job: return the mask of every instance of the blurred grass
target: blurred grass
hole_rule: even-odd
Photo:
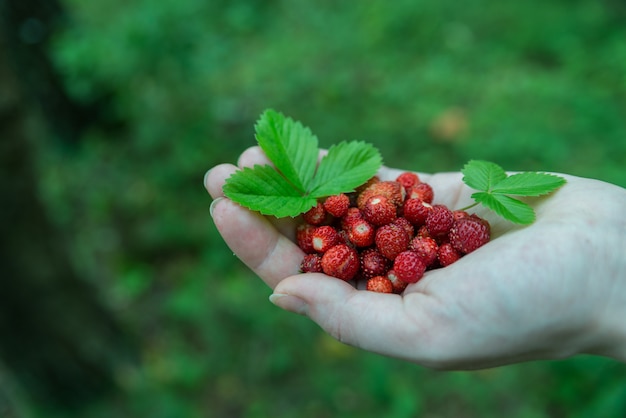
[[[118,371],[124,393],[85,410],[85,418],[119,416],[184,417],[501,417],[505,411],[509,417],[616,417],[626,415],[625,367],[604,359],[585,357],[559,362],[537,362],[476,372],[437,372],[356,350],[337,343],[305,319],[279,311],[267,302],[269,290],[246,270],[220,239],[208,215],[210,199],[201,186],[204,172],[216,163],[234,162],[241,151],[254,144],[253,124],[264,108],[273,107],[311,127],[325,147],[342,139],[364,139],[379,147],[388,165],[423,171],[457,170],[470,158],[489,159],[511,170],[548,170],[592,177],[626,186],[626,5],[618,1],[553,0],[520,2],[473,0],[462,3],[429,0],[348,2],[183,0],[86,2],[66,0],[71,26],[56,38],[52,54],[73,97],[84,103],[107,102],[102,127],[92,127],[75,148],[42,140],[41,189],[54,220],[71,236],[76,267],[99,286],[103,296],[141,339],[143,363],[138,369]],[[38,415],[65,417],[63,412],[41,410]]]

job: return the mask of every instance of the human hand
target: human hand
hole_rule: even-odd
[[[448,267],[428,271],[419,282],[409,285],[401,296],[357,290],[353,284],[318,273],[297,274],[303,253],[294,242],[297,220],[267,218],[243,208],[223,197],[222,188],[225,180],[238,168],[227,163],[212,168],[205,177],[205,186],[214,199],[211,212],[219,232],[235,254],[273,289],[272,302],[285,309],[306,315],[340,341],[360,348],[439,369],[476,369],[536,359],[558,359],[581,353],[599,354],[626,361],[626,251],[626,221],[622,213],[626,203],[626,190],[600,181],[564,175],[568,183],[549,197],[529,199],[537,214],[537,219],[531,226],[519,226],[501,219],[485,209],[476,208],[476,213],[489,221],[492,227],[492,241]],[[435,201],[456,209],[472,203],[472,191],[462,182],[460,173],[441,173],[429,175],[420,172],[420,178],[431,185],[435,192]],[[270,163],[258,147],[252,147],[242,154],[238,162],[239,167]],[[402,171],[384,167],[378,175],[384,180],[394,179]]]

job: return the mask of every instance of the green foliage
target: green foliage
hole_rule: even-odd
[[[430,0],[370,1],[365,2],[224,0],[98,1],[65,0],[70,27],[56,37],[52,52],[72,99],[100,107],[99,119],[74,150],[62,149],[44,137],[41,142],[41,190],[51,216],[70,238],[76,266],[84,276],[97,283],[106,299],[142,341],[142,363],[137,370],[116,370],[124,393],[82,412],[85,418],[118,416],[191,417],[482,417],[625,416],[623,367],[604,359],[585,357],[557,362],[537,362],[476,372],[436,372],[352,349],[330,339],[306,319],[279,311],[266,301],[269,290],[242,265],[225,246],[208,216],[209,199],[202,187],[204,171],[221,162],[235,163],[240,152],[253,143],[252,125],[264,108],[274,107],[314,127],[321,147],[356,138],[374,144],[389,165],[425,172],[457,170],[469,159],[489,160],[510,170],[559,172],[592,177],[626,186],[626,128],[623,117],[626,110],[626,9],[617,0],[500,2],[475,0],[462,3]],[[39,416],[57,416],[46,410]]]
[[[374,176],[382,166],[382,158],[377,150],[369,144],[357,141],[343,142],[332,146],[318,164],[318,157],[321,151],[317,148],[318,140],[304,125],[273,110],[266,110],[256,125],[256,135],[258,144],[273,165],[247,167],[232,174],[226,181],[223,191],[227,197],[243,206],[266,215],[273,215],[277,217],[294,217],[305,212],[314,206],[321,197],[351,192]]]
[[[531,206],[517,199],[512,198],[507,195],[534,197],[548,194],[560,187],[566,182],[564,178],[553,174],[534,172],[524,172],[511,175],[507,175],[503,168],[494,163],[477,160],[471,160],[462,168],[463,180],[468,186],[481,191],[470,195],[477,202],[491,209],[504,218],[515,223],[524,224],[531,224],[535,219],[535,213]]]

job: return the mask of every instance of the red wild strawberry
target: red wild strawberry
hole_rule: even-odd
[[[322,257],[318,254],[306,254],[304,257],[299,270],[303,273],[322,272],[322,267],[321,263]]]
[[[398,217],[393,222],[393,224],[397,225],[405,229],[408,234],[410,239],[412,239],[413,238],[415,234],[415,230],[412,224],[404,217]]]
[[[378,195],[369,198],[363,208],[363,217],[369,222],[377,226],[387,225],[396,219],[396,206],[387,198],[384,196]]]
[[[434,193],[432,188],[429,184],[425,183],[418,183],[413,186],[407,190],[407,198],[418,198],[424,202],[431,204],[434,198]]]
[[[398,254],[394,261],[393,269],[397,277],[401,280],[407,283],[415,283],[422,278],[427,266],[423,259],[416,252],[408,250]]]
[[[341,193],[341,194],[330,196],[324,201],[323,206],[326,211],[330,214],[335,217],[342,217],[347,211],[350,205],[350,201],[349,197],[345,194]]]
[[[400,183],[407,191],[413,186],[416,184],[420,183],[420,181],[419,177],[416,173],[410,172],[402,172],[396,179],[396,181]]]
[[[361,219],[363,218],[362,213],[360,209],[356,207],[350,207],[345,214],[341,217],[340,222],[341,228],[344,229],[350,224],[352,220],[357,219]]]
[[[348,224],[343,231],[346,231],[348,240],[357,247],[366,247],[370,246],[374,243],[375,231],[375,227],[364,219],[355,219]]]
[[[359,195],[357,199],[357,205],[362,211],[368,199],[375,196],[385,196],[393,204],[398,207],[403,203],[405,196],[405,190],[399,182],[391,181],[380,181],[382,182],[375,183],[363,190]]]
[[[304,221],[310,224],[318,226],[324,224],[327,219],[327,213],[322,203],[318,202],[315,206],[303,214]]]
[[[490,231],[487,223],[471,217],[455,220],[449,234],[450,244],[460,253],[467,254],[475,250],[485,244],[490,240]]]
[[[408,283],[401,280],[398,277],[393,269],[389,269],[386,275],[386,276],[391,282],[393,286],[393,292],[397,294],[401,294],[406,288],[408,285]]]
[[[322,253],[326,251],[339,243],[339,236],[337,231],[331,226],[318,226],[312,233],[311,237],[312,241],[312,245],[315,251]]]
[[[393,293],[393,285],[391,281],[387,277],[381,276],[376,276],[369,279],[366,284],[366,290],[375,292],[380,293]]]
[[[348,239],[348,235],[346,231],[342,229],[336,229],[338,236],[337,244],[345,244],[349,246],[354,247],[354,244]]]
[[[454,221],[454,217],[451,210],[444,205],[434,205],[427,218],[426,219],[426,225],[430,234],[435,238],[447,235]]]
[[[445,267],[459,260],[462,256],[450,243],[446,243],[439,246],[437,257],[439,262],[442,267]]]
[[[352,280],[360,270],[360,263],[358,254],[356,250],[344,244],[340,244],[331,248],[323,254],[321,262],[323,272],[328,275],[346,281]]]
[[[298,246],[306,253],[313,253],[316,251],[313,247],[312,240],[312,235],[317,227],[309,224],[304,223],[297,226],[296,233],[296,241]]]
[[[377,229],[375,236],[375,243],[378,250],[386,257],[391,260],[395,259],[396,256],[407,249],[410,241],[410,238],[404,228],[394,224],[388,224]]]
[[[453,212],[453,216],[455,220],[456,220],[468,217],[469,215],[466,211],[462,210],[454,210]]]
[[[433,238],[427,237],[416,237],[409,243],[409,249],[415,252],[423,258],[427,266],[427,267],[431,266],[437,257],[438,246],[436,242]]]
[[[381,182],[380,178],[377,176],[372,176],[374,177],[370,178],[367,182],[360,186],[356,188],[355,193],[359,194],[366,189],[373,185],[373,184]]]
[[[427,225],[422,225],[417,231],[415,235],[415,236],[426,237],[432,238],[432,237],[426,226]]]
[[[405,201],[403,208],[403,216],[416,227],[420,227],[420,226],[425,224],[427,218],[433,207],[429,204],[425,202],[418,198],[410,198]]]
[[[482,223],[486,226],[488,232],[490,233],[491,231],[491,227],[488,221],[487,220],[482,218],[475,214],[472,214],[468,216],[470,217],[470,218]]]
[[[364,250],[361,254],[360,257],[361,272],[365,278],[370,278],[375,276],[384,275],[387,271],[389,267],[389,260],[381,254],[378,250],[374,248]]]

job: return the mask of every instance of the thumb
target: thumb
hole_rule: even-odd
[[[308,316],[330,335],[343,343],[381,354],[427,364],[440,355],[437,349],[440,344],[431,339],[441,334],[433,331],[434,324],[432,313],[439,310],[437,300],[425,294],[416,292],[404,296],[357,290],[349,283],[320,273],[308,273],[289,277],[279,282],[270,298],[271,302],[284,309]]]

